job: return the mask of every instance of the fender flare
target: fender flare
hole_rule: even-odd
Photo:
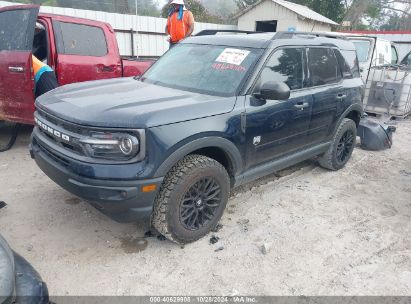
[[[359,104],[353,104],[349,106],[340,117],[335,127],[333,134],[335,134],[336,131],[342,122],[351,112],[355,112],[359,113],[360,118],[361,117],[364,111],[362,106]]]
[[[197,139],[179,148],[166,158],[156,171],[154,177],[162,177],[166,175],[175,164],[187,155],[197,150],[204,148],[214,147],[222,150],[227,156],[232,166],[233,171],[233,175],[236,176],[243,168],[243,159],[240,152],[236,146],[230,141],[224,138],[218,137],[204,137],[206,138]]]

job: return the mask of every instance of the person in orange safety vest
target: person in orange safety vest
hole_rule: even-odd
[[[167,21],[166,32],[169,36],[170,48],[185,38],[191,36],[194,30],[194,26],[195,22],[193,14],[185,7],[184,0],[173,0],[169,3],[171,5]]]
[[[58,83],[53,69],[33,55],[32,56],[32,63],[34,75],[35,85],[35,94],[36,98],[51,90],[52,90],[58,87]]]

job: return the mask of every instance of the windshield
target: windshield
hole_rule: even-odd
[[[257,60],[262,51],[258,49],[240,48],[231,48],[223,46],[209,45],[179,44],[174,47],[170,50],[153,65],[142,77],[141,81],[172,88],[204,94],[222,96],[234,96],[242,83]]]
[[[352,41],[354,44],[356,48],[358,58],[359,62],[364,63],[362,62],[367,62],[369,58],[371,43],[370,41],[362,40],[358,40],[356,41]]]

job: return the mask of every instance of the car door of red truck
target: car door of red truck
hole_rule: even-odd
[[[24,123],[31,123],[34,109],[34,83],[31,62],[32,62],[31,55],[35,26],[36,21],[39,10],[39,6],[29,5],[24,6],[11,6],[0,8],[0,120],[12,120]]]
[[[57,53],[57,60],[56,71],[60,85],[70,84],[69,83],[120,77],[122,76],[122,66],[117,43],[114,32],[108,24],[103,23],[90,20],[76,18],[70,21],[70,17],[62,16],[55,16],[53,19],[53,27],[55,36]]]

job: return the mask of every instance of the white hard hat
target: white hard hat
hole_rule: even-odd
[[[185,5],[184,0],[172,0],[170,4]]]

